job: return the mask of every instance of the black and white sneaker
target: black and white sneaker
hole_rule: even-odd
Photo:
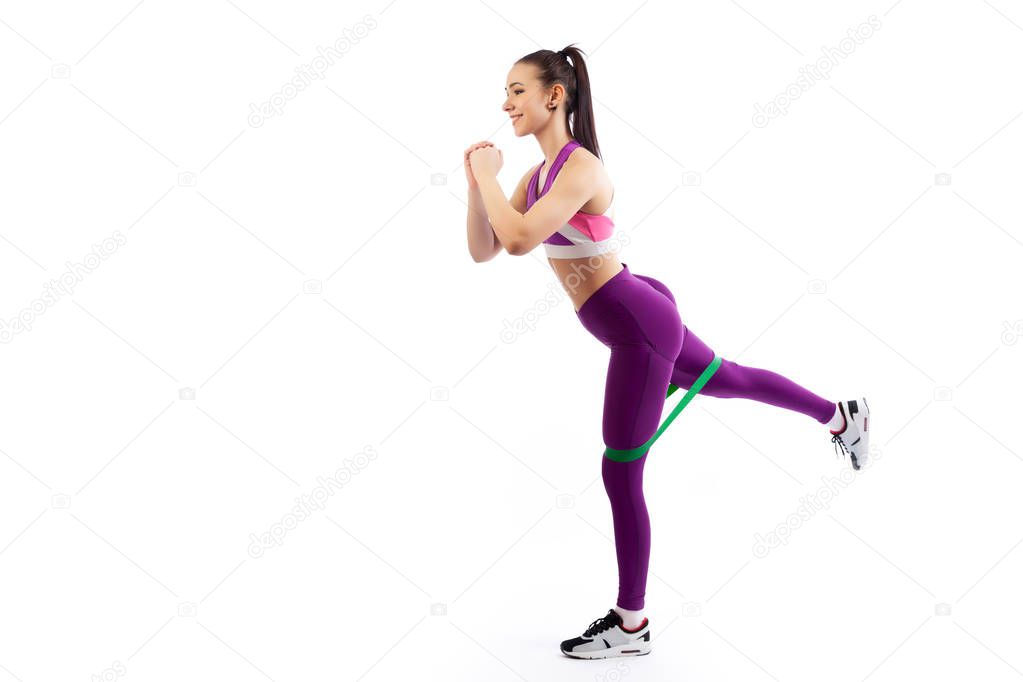
[[[869,464],[869,409],[865,397],[857,400],[843,401],[838,403],[838,408],[843,418],[843,426],[837,430],[831,430],[833,443],[849,454],[853,468],[859,470]]]
[[[587,659],[600,659],[619,656],[636,656],[650,654],[650,632],[648,618],[644,618],[643,622],[634,631],[624,628],[621,616],[612,607],[606,615],[592,622],[584,632],[583,636],[563,641],[560,646],[562,652],[569,657]]]

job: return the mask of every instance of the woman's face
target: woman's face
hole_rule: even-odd
[[[552,112],[547,109],[546,104],[551,97],[556,95],[557,87],[545,92],[536,76],[536,66],[520,63],[513,66],[507,77],[506,94],[503,110],[510,116],[515,136],[521,136],[533,133],[550,119]]]

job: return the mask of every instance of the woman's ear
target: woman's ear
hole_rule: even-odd
[[[556,109],[559,102],[563,101],[565,94],[564,88],[560,83],[556,83],[552,88],[551,97],[546,107],[550,111]]]

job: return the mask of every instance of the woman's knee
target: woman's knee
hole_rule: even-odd
[[[747,394],[752,387],[750,375],[747,368],[731,360],[722,359],[721,365],[707,383],[703,392],[725,398],[740,397]]]

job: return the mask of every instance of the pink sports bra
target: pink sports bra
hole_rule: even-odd
[[[588,257],[609,252],[612,248],[614,193],[605,214],[598,215],[578,211],[566,223],[543,242],[547,257],[556,259]],[[577,140],[572,139],[560,150],[548,172],[542,191],[538,187],[539,174],[543,164],[538,167],[530,179],[527,194],[527,212],[540,197],[546,194],[559,171],[575,148],[582,146]]]

